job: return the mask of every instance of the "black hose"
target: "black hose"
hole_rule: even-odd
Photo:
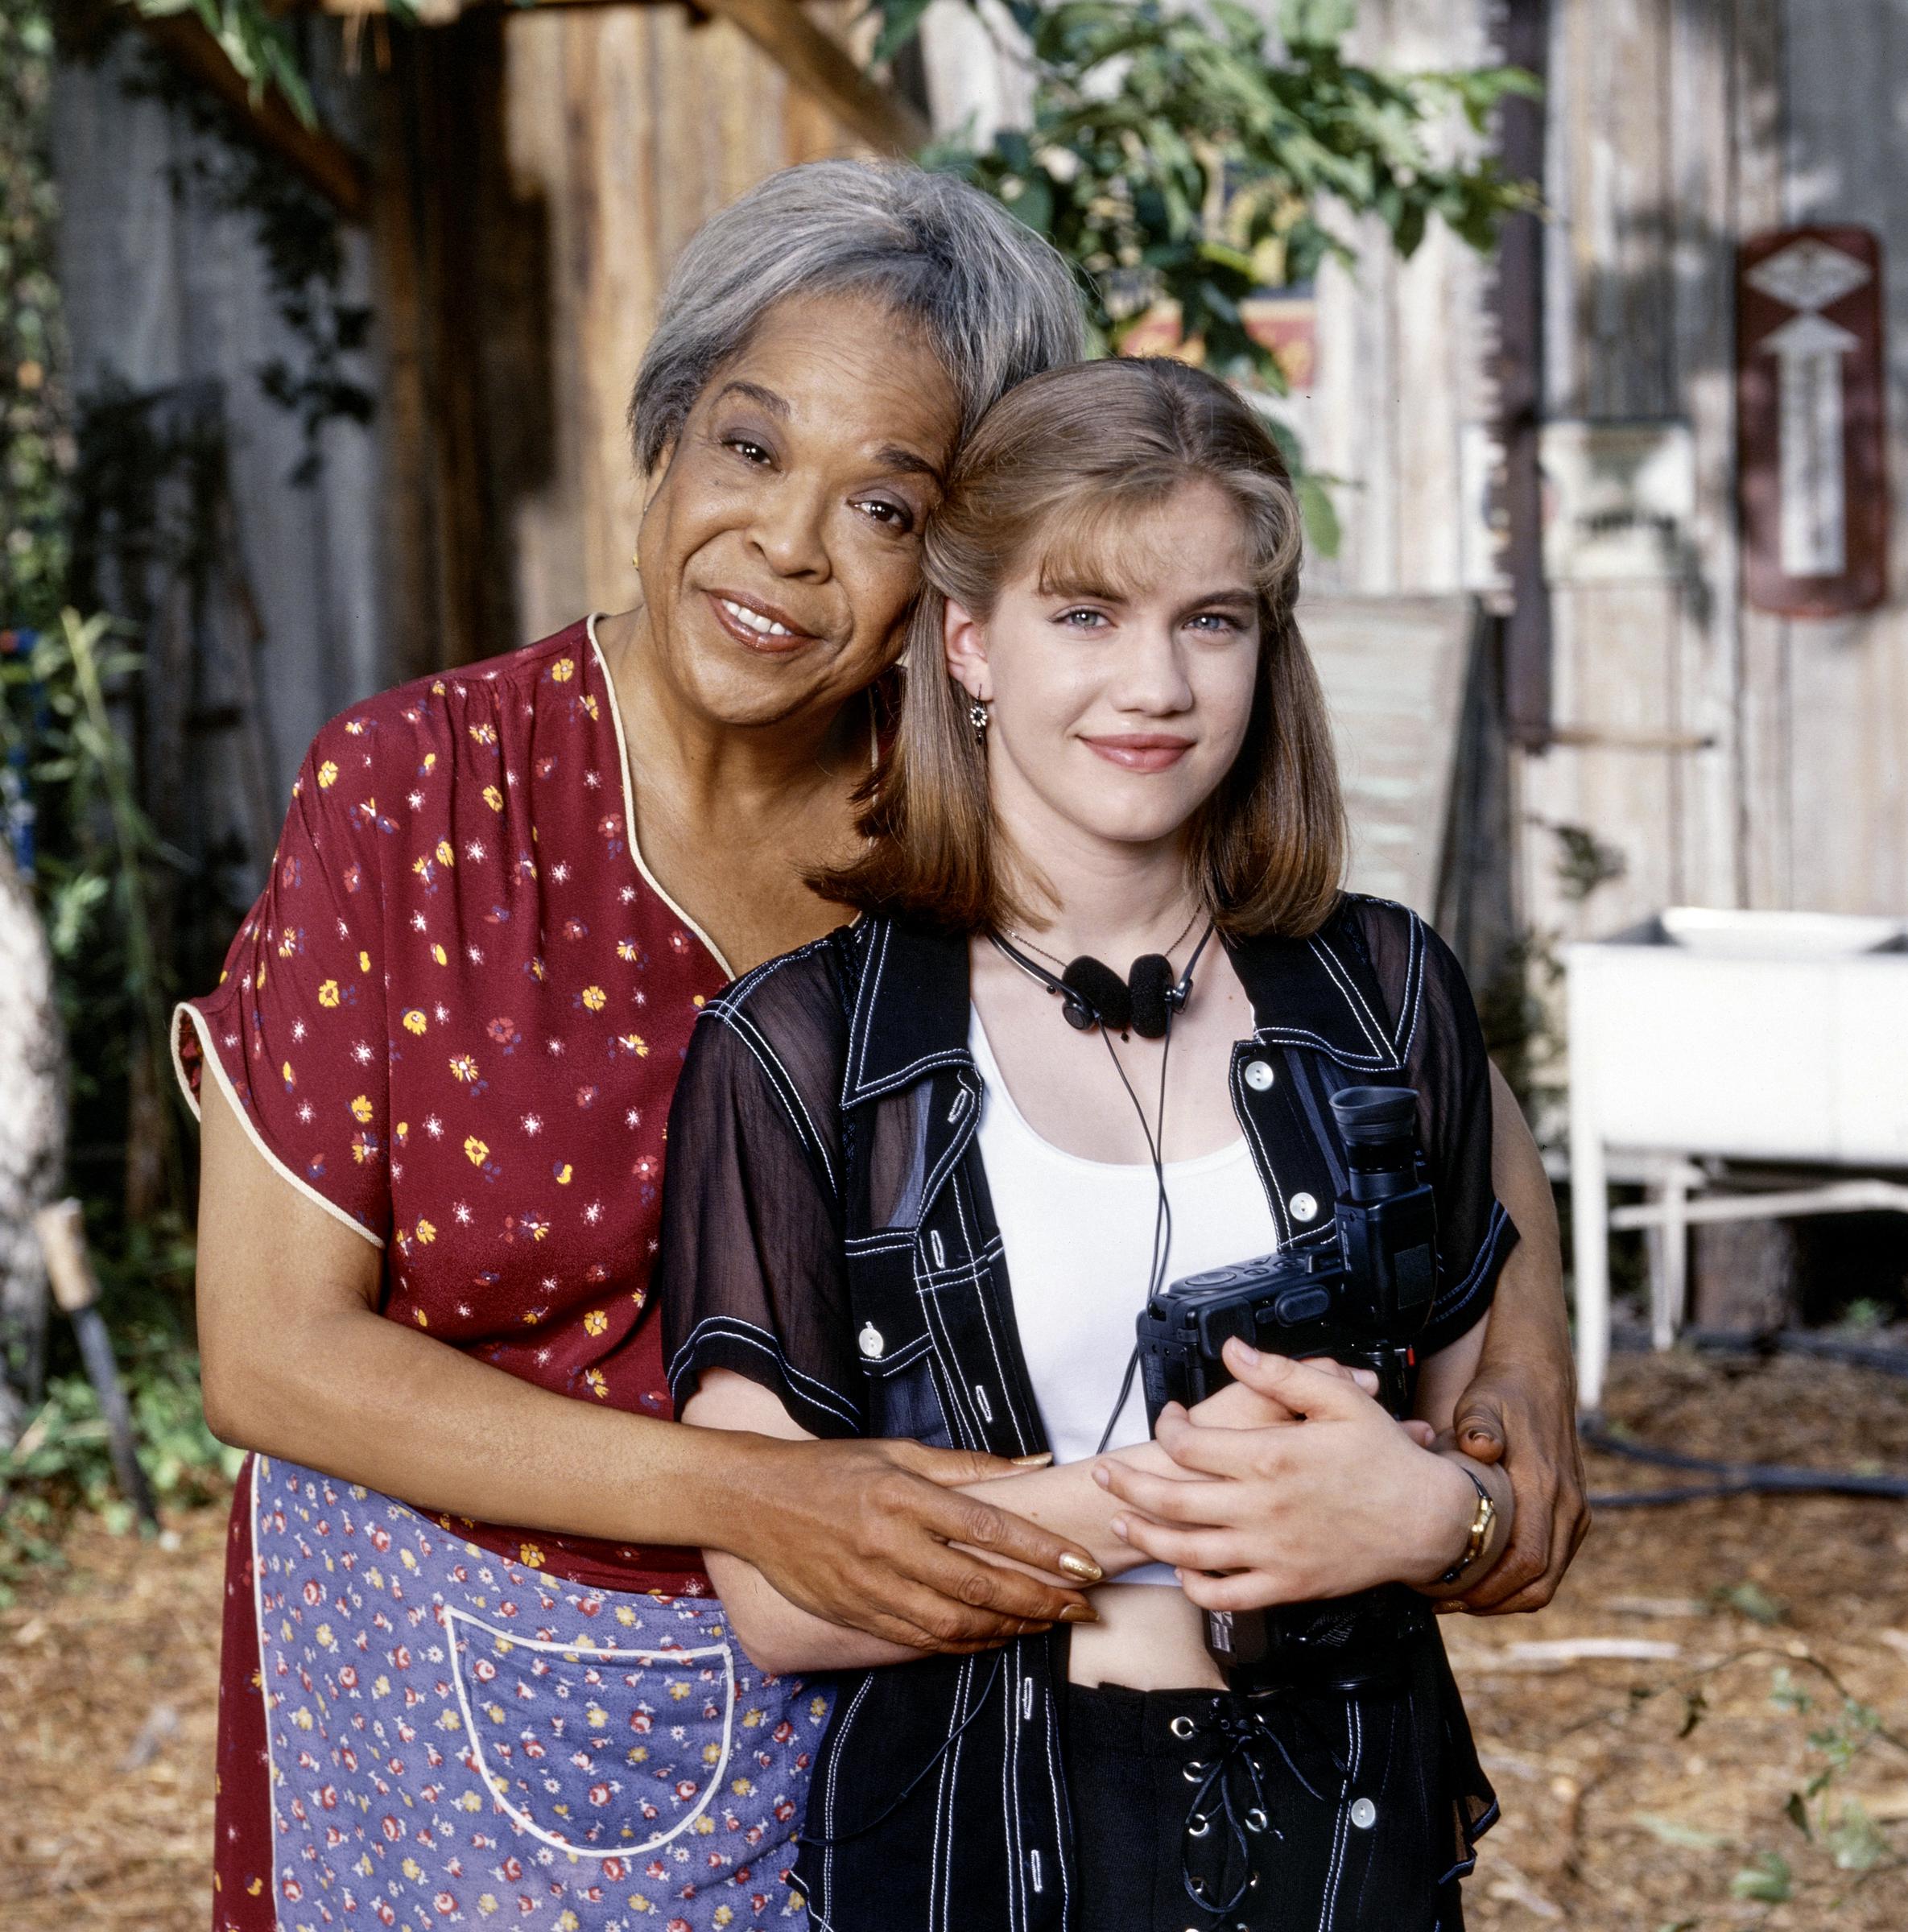
[[[1744,1494],[1824,1494],[1908,1501],[1908,1476],[1869,1476],[1779,1465],[1728,1463],[1658,1448],[1609,1433],[1600,1422],[1583,1423],[1579,1432],[1584,1446],[1629,1459],[1704,1475],[1712,1479],[1705,1483],[1661,1489],[1598,1493],[1589,1499],[1593,1509],[1654,1507]],[[1704,1352],[1789,1352],[1848,1364],[1885,1373],[1908,1377],[1908,1351],[1874,1347],[1788,1329],[1761,1337],[1719,1331],[1685,1331],[1680,1340]],[[1621,1335],[1620,1344],[1643,1332],[1633,1330]]]

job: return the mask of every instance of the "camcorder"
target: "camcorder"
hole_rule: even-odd
[[[1345,1154],[1348,1183],[1336,1202],[1335,1241],[1300,1253],[1270,1254],[1175,1280],[1152,1295],[1138,1321],[1138,1350],[1150,1428],[1169,1401],[1191,1407],[1234,1380],[1222,1359],[1223,1344],[1235,1335],[1260,1350],[1295,1358],[1324,1357],[1376,1373],[1380,1402],[1399,1418],[1410,1413],[1416,1380],[1415,1339],[1430,1315],[1435,1285],[1435,1214],[1432,1190],[1423,1175],[1415,1126],[1418,1096],[1412,1088],[1353,1087],[1330,1097]],[[1316,1606],[1297,1605],[1249,1612],[1206,1612],[1207,1647],[1237,1688],[1252,1689],[1255,1674],[1271,1670],[1299,1633],[1317,1624]]]

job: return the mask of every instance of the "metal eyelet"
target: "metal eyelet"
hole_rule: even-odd
[[[1192,1737],[1196,1728],[1192,1719],[1182,1715],[1175,1717],[1170,1721],[1169,1730],[1174,1737],[1183,1740]]]
[[[1183,1776],[1187,1782],[1199,1783],[1206,1774],[1207,1767],[1202,1761],[1191,1761],[1183,1768]]]
[[[1185,1827],[1186,1835],[1196,1839],[1202,1839],[1210,1833],[1212,1821],[1208,1817],[1196,1814],[1187,1818]]]
[[[1254,1807],[1245,1814],[1243,1822],[1246,1831],[1255,1835],[1262,1834],[1269,1827],[1270,1821],[1268,1815],[1262,1809]]]

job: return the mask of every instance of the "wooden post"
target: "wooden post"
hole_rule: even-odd
[[[1543,407],[1543,217],[1531,213],[1511,215],[1502,225],[1496,300],[1499,315],[1498,389],[1505,456],[1505,562],[1514,600],[1504,637],[1505,710],[1510,735],[1521,746],[1540,749],[1551,741],[1552,640],[1549,592],[1543,575],[1538,442]],[[1501,160],[1507,175],[1543,185],[1547,101],[1512,95],[1500,110]],[[1548,0],[1509,0],[1501,40],[1504,59],[1545,78],[1551,13]]]
[[[138,20],[147,35],[178,64],[235,111],[246,130],[258,143],[290,163],[299,175],[350,221],[362,220],[368,204],[368,188],[361,161],[324,129],[306,126],[279,93],[271,91],[258,99],[213,37],[194,18],[181,14],[155,16],[140,14]]]

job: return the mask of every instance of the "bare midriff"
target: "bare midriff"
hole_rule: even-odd
[[[1069,1681],[1084,1686],[1118,1685],[1142,1690],[1224,1687],[1224,1678],[1204,1646],[1203,1613],[1176,1588],[1145,1584],[1122,1585],[1114,1582],[1095,1590],[1092,1600],[1101,1621],[1074,1628],[1070,1641]]]

